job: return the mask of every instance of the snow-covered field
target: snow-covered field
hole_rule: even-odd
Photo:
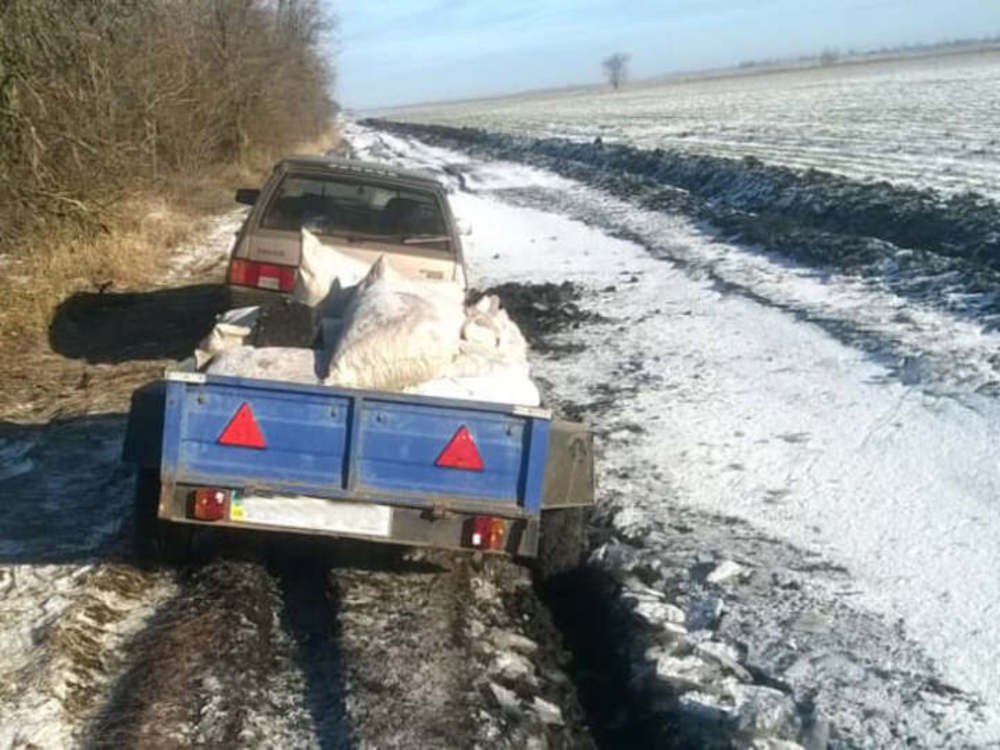
[[[713,237],[684,217],[649,212],[572,181],[519,165],[483,162],[407,139],[362,132],[355,135],[369,156],[443,173],[462,174],[466,190],[452,197],[458,214],[473,230],[467,241],[473,280],[482,286],[508,281],[574,281],[586,288],[585,306],[610,318],[610,322],[582,327],[565,338],[583,350],[536,363],[555,400],[582,408],[604,432],[600,481],[615,524],[625,536],[664,538],[656,529],[697,510],[700,519],[730,517],[742,522],[734,538],[781,539],[812,560],[813,574],[798,583],[811,593],[790,606],[777,572],[752,613],[741,613],[759,632],[743,634],[750,650],[785,646],[775,657],[776,677],[817,695],[816,701],[831,715],[846,746],[974,744],[1000,741],[1000,575],[1000,523],[997,516],[1000,404],[992,397],[950,387],[945,394],[834,337],[799,312],[802,307],[821,306],[824,318],[856,323],[890,344],[902,336],[942,363],[965,359],[954,347],[965,347],[971,359],[991,355],[998,342],[975,326],[835,276],[814,275]],[[774,569],[762,547],[739,562],[760,572]],[[630,240],[614,239],[600,230],[601,225]],[[934,378],[949,380],[945,366]],[[672,555],[665,540],[659,554]]]
[[[740,158],[753,155],[767,163],[825,170],[867,180],[884,180],[953,192],[973,190],[995,198],[1000,196],[1000,96],[1000,51],[992,52],[745,75],[638,86],[616,93],[586,90],[554,95],[533,95],[389,112],[391,119],[471,126],[517,134],[628,143],[642,148],[662,148]]]

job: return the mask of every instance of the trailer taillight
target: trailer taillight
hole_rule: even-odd
[[[200,521],[217,521],[226,518],[231,497],[231,491],[227,489],[205,487],[194,490],[190,509],[190,516]]]
[[[229,283],[237,285],[290,293],[294,288],[296,272],[296,267],[264,263],[237,258],[232,260],[229,269]]]
[[[468,542],[469,546],[479,549],[493,551],[504,549],[507,527],[507,521],[502,518],[487,516],[474,516],[469,524]]]

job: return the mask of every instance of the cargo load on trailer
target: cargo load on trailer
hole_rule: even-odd
[[[384,390],[534,406],[540,405],[540,394],[530,377],[526,340],[493,295],[466,306],[464,289],[455,282],[406,278],[396,271],[389,256],[381,256],[354,285],[345,288],[362,270],[363,263],[351,260],[344,275],[333,272],[343,254],[331,248],[328,266],[320,263],[325,249],[311,233],[303,229],[303,258],[309,258],[309,293],[301,296],[316,303],[304,324],[313,326],[316,346],[298,349],[285,346],[256,347],[248,343],[256,323],[259,307],[243,308],[223,314],[195,354],[196,362],[209,373],[358,388]]]

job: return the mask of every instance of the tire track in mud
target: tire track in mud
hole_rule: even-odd
[[[199,746],[308,746],[316,733],[315,718],[301,697],[308,694],[306,680],[296,665],[296,641],[281,627],[282,595],[278,581],[259,563],[227,560],[177,571],[177,593],[159,607],[144,629],[125,646],[125,665],[101,711],[91,723],[85,744],[98,747]]]
[[[337,620],[340,593],[325,566],[309,559],[286,557],[269,563],[270,572],[278,578],[282,594],[281,624],[286,633],[290,634],[295,644],[295,662],[304,679],[304,703],[314,724],[315,744],[323,750],[352,747],[352,732],[345,706],[346,688],[344,684],[342,658],[338,641],[339,624]]]
[[[347,687],[347,707],[360,747],[405,748],[501,747],[506,748],[586,748],[594,745],[573,687],[564,672],[565,658],[559,637],[535,598],[527,569],[506,559],[487,559],[479,563],[464,554],[419,551],[395,554],[396,559],[376,569],[351,568],[334,572],[341,596],[340,629]]]
[[[469,646],[464,633],[463,602],[469,599],[468,579],[456,569],[417,565],[410,572],[349,570],[339,572],[337,578],[345,608],[342,614],[343,642],[349,688],[349,712],[355,717],[359,743],[364,746],[401,748],[408,747],[467,747],[473,744],[477,724],[470,721],[476,701],[470,687],[467,663]]]
[[[435,748],[483,746],[573,748],[594,746],[573,686],[562,670],[569,659],[533,590],[528,570],[508,560],[489,560],[477,565],[470,557],[280,537],[218,540],[216,560],[152,574],[119,567],[138,595],[153,577],[164,583],[166,593],[156,602],[143,601],[144,621],[107,654],[95,643],[90,658],[110,662],[101,679],[82,679],[77,689],[89,699],[69,717],[77,744],[90,747],[217,746]],[[42,736],[41,746],[63,746]]]

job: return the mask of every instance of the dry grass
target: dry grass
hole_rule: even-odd
[[[237,186],[260,186],[281,154],[259,153],[242,165],[214,165],[200,174],[173,177],[156,189],[123,197],[106,211],[101,233],[85,233],[72,224],[53,226],[26,239],[18,255],[0,256],[0,383],[0,418],[35,418],[61,411],[84,411],[99,405],[116,407],[123,396],[116,392],[109,403],[94,391],[105,386],[125,394],[163,365],[155,363],[94,366],[60,356],[51,349],[47,333],[58,304],[78,292],[114,292],[151,288],[172,281],[163,276],[164,260],[179,247],[196,241],[210,219],[235,207],[232,193]],[[337,146],[340,136],[332,129],[321,137],[293,148],[294,153],[322,153]],[[178,279],[175,283],[185,284],[196,280]]]
[[[164,281],[160,275],[163,258],[179,246],[195,240],[206,219],[234,207],[232,199],[234,187],[260,185],[281,154],[262,152],[243,165],[215,166],[198,175],[176,177],[156,191],[131,195],[117,202],[108,212],[103,224],[105,230],[93,236],[84,236],[75,225],[50,228],[46,233],[25,238],[25,250],[14,257],[0,258],[0,295],[4,302],[0,312],[0,352],[14,354],[43,343],[52,312],[61,300],[76,291],[118,290],[156,285]],[[324,153],[341,143],[336,129],[293,149],[297,153]]]
[[[18,354],[43,343],[53,310],[63,298],[77,291],[94,291],[145,286],[154,281],[157,262],[167,252],[191,238],[198,225],[198,215],[162,197],[137,196],[124,203],[105,224],[107,231],[93,237],[82,237],[70,227],[63,227],[39,236],[28,237],[25,244],[31,249],[19,257],[8,259],[0,287],[4,305],[0,315],[0,350],[7,354]]]

